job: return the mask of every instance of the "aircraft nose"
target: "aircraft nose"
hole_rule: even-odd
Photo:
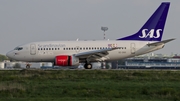
[[[12,58],[13,54],[11,51],[7,53],[6,52],[6,56],[9,58]]]

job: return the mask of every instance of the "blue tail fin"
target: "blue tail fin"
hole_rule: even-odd
[[[161,40],[163,33],[166,20],[169,8],[170,3],[168,2],[162,2],[162,3],[158,8],[148,20],[138,32],[132,35],[122,38],[116,39],[119,40],[132,40],[147,41],[161,41]]]

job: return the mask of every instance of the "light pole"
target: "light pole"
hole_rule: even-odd
[[[108,27],[101,27],[101,30],[104,31],[104,41],[106,39],[105,35],[105,31],[109,30],[108,29]],[[102,66],[104,67],[101,68],[106,69],[106,62],[104,62],[106,61],[102,62]]]
[[[106,39],[105,36],[105,31],[109,30],[108,29],[108,27],[101,27],[101,30],[104,31],[104,41]]]

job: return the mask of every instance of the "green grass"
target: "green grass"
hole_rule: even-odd
[[[38,70],[23,70],[19,71],[0,71],[0,101],[48,101],[97,101],[101,100],[114,101],[180,101],[180,71],[131,71],[121,70],[117,71],[111,70],[62,70],[54,71],[46,70],[48,71]]]

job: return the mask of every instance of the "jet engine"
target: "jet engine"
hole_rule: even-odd
[[[76,56],[62,55],[58,55],[60,56],[56,56],[55,59],[55,65],[58,66],[72,66],[79,65],[79,58],[75,57]]]

